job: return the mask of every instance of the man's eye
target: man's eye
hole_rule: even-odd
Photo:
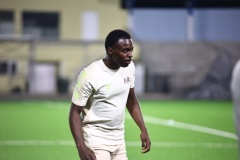
[[[125,49],[127,50],[123,50],[123,53],[133,52],[133,49]]]

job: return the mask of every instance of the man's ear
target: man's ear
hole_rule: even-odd
[[[107,51],[110,57],[111,55],[112,57],[113,51],[112,47],[108,47],[107,50]]]

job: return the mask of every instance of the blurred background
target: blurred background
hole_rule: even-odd
[[[200,160],[204,159],[215,160],[221,160],[237,159],[237,140],[234,122],[230,88],[230,83],[233,66],[240,57],[240,0],[70,0],[0,0],[0,156],[0,160],[11,160],[15,159],[24,160],[54,160],[79,159],[69,128],[67,119],[71,101],[72,91],[79,73],[88,64],[105,56],[104,41],[108,33],[115,29],[123,29],[130,33],[134,42],[134,53],[133,58],[136,68],[136,75],[135,90],[140,101],[145,121],[150,133],[152,142],[152,149],[150,153],[144,155],[140,153],[140,147],[138,135],[139,131],[128,114],[126,118],[126,137],[129,160],[154,160],[158,159],[177,160]]]
[[[236,60],[240,58],[240,2],[236,0],[224,0],[220,1],[214,0],[165,0],[160,2],[156,0],[95,0],[91,1],[75,0],[68,2],[64,0],[37,1],[21,0],[0,0],[0,94],[13,96],[62,96],[71,94],[74,82],[80,70],[91,62],[105,56],[104,41],[107,34],[114,29],[123,29],[130,32],[135,43],[134,59],[136,66],[136,90],[138,95],[159,98],[218,99],[230,99],[229,86],[231,72]]]

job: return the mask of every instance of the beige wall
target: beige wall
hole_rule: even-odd
[[[25,11],[52,12],[58,12],[60,15],[60,42],[54,42],[50,43],[46,42],[37,42],[34,50],[36,62],[44,62],[57,64],[57,75],[66,78],[72,83],[82,67],[97,59],[101,58],[105,56],[105,51],[103,42],[107,34],[112,30],[118,28],[127,29],[127,11],[120,8],[120,0],[73,0],[69,1],[65,0],[0,0],[0,10],[14,10],[15,33],[21,35],[22,33],[22,12]],[[99,22],[99,35],[98,40],[103,43],[90,45],[84,45],[77,40],[82,40],[81,15],[86,11],[93,11],[98,14]],[[25,85],[27,69],[26,67],[27,63],[27,58],[20,60],[17,56],[15,57],[18,61],[21,72],[14,77],[0,76],[0,93],[8,93],[13,87],[18,86],[24,90],[25,89]],[[139,48],[137,44],[135,44],[135,59],[138,59],[139,55]],[[24,52],[28,57],[30,53],[27,48]],[[14,59],[14,55],[13,57],[9,57],[9,59]],[[0,52],[0,58],[1,56],[2,52]]]
[[[64,0],[40,0],[42,1],[36,0],[0,0],[0,9],[3,10],[3,9],[14,10],[15,12],[16,33],[20,34],[22,32],[21,25],[21,13],[24,11],[40,11],[38,12],[50,11],[59,12],[61,17],[60,24],[60,35],[61,39],[67,40],[72,39],[76,40],[81,39],[82,35],[81,34],[81,14],[86,11],[94,11],[98,13],[99,17],[99,39],[104,39],[107,33],[111,30],[118,28],[126,29],[127,15],[126,10],[122,10],[120,6],[120,0],[70,0],[72,1]]]

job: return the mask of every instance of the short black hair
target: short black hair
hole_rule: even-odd
[[[116,30],[111,31],[107,36],[105,40],[105,48],[107,52],[107,48],[110,47],[111,47],[118,42],[119,39],[131,39],[131,37],[129,33],[125,31],[120,29],[116,29]]]

